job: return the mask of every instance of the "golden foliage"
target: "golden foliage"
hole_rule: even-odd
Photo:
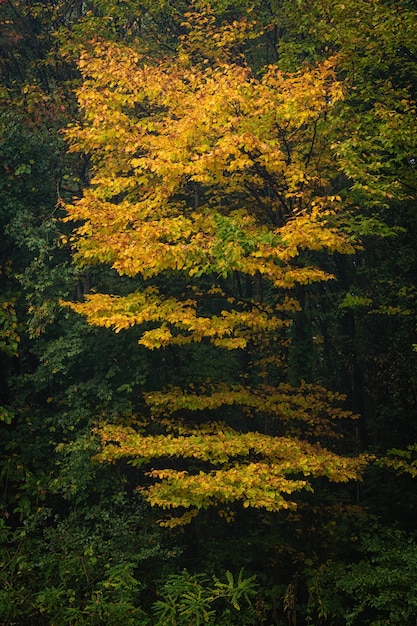
[[[296,285],[331,279],[331,275],[316,267],[296,262],[304,250],[326,250],[350,254],[355,248],[336,224],[340,198],[324,194],[331,157],[326,142],[326,116],[342,95],[341,85],[336,81],[331,60],[293,75],[285,74],[272,65],[258,79],[244,63],[190,64],[181,53],[154,66],[144,64],[136,52],[113,44],[97,42],[94,56],[86,52],[79,63],[85,79],[78,96],[85,116],[83,123],[66,131],[74,149],[90,153],[96,165],[91,186],[77,202],[67,207],[68,219],[83,222],[75,231],[76,258],[80,264],[109,263],[120,275],[152,277],[172,270],[193,277],[207,275],[228,277],[236,271],[251,277],[258,275],[278,289],[291,289]],[[207,330],[207,319],[196,320],[194,304],[156,296],[151,288],[137,296],[136,316],[131,311],[132,298],[114,300],[108,307],[102,295],[93,295],[73,308],[87,315],[90,323],[113,327],[117,330],[147,320],[186,328],[195,341],[207,336],[227,338],[227,347],[243,347],[242,337],[234,336],[233,314],[210,319],[211,331]],[[144,345],[152,348],[180,341],[167,325],[142,337]],[[245,314],[249,326],[258,313],[238,311],[243,326]]]
[[[211,429],[190,431],[187,435],[141,435],[131,428],[119,426],[103,426],[98,432],[103,444],[103,450],[96,456],[101,462],[133,457],[133,465],[139,465],[160,458],[190,458],[207,463],[214,467],[194,473],[172,469],[153,469],[148,472],[149,476],[159,480],[143,492],[152,504],[171,509],[198,509],[239,502],[245,507],[260,508],[272,511],[293,507],[296,503],[286,497],[300,490],[312,490],[311,482],[307,478],[326,477],[334,482],[345,482],[358,478],[366,462],[365,458],[344,458],[319,446],[295,438],[269,436],[258,432],[240,433],[223,425],[213,424]],[[188,521],[188,517],[170,518],[167,524],[171,526]]]
[[[247,20],[217,27],[210,8],[186,15],[188,34],[183,37],[178,52],[153,64],[132,49],[99,40],[81,55],[80,68],[84,81],[77,95],[85,119],[66,131],[73,150],[90,154],[94,165],[91,184],[82,197],[67,207],[68,219],[77,223],[72,241],[78,264],[107,263],[121,275],[140,278],[141,289],[124,296],[92,293],[82,302],[65,304],[87,317],[89,323],[118,331],[141,325],[140,343],[150,349],[206,341],[224,349],[247,349],[269,345],[272,337],[283,335],[291,317],[301,307],[292,293],[295,287],[333,278],[311,260],[316,252],[354,253],[354,244],[341,227],[342,199],[327,192],[334,172],[328,132],[333,109],[343,97],[343,90],[334,73],[336,57],[290,75],[271,65],[255,76],[241,54],[236,56],[236,45],[246,39],[251,28]],[[199,392],[175,388],[146,396],[152,419],[159,422],[165,434],[151,435],[120,426],[104,426],[96,430],[103,445],[97,459],[103,462],[130,457],[137,466],[158,459],[194,459],[199,469],[187,471],[168,467],[149,469],[148,477],[157,480],[143,491],[151,503],[165,508],[186,509],[185,515],[165,523],[186,523],[202,508],[233,503],[274,511],[294,506],[291,494],[311,487],[311,479],[322,476],[336,482],[359,478],[364,459],[347,459],[307,440],[335,436],[334,420],[351,415],[332,405],[340,399],[324,390],[262,384],[257,387],[218,385]],[[269,433],[236,431],[219,422],[191,428],[181,422],[181,411],[213,410],[221,416],[225,406],[239,405],[249,418],[270,415],[280,427]],[[256,285],[255,294],[244,297],[239,289],[228,289],[232,278]],[[159,276],[174,276],[184,287],[173,291],[156,286]],[[202,277],[212,285],[200,294],[194,284]],[[208,296],[216,299],[215,309],[204,306]],[[268,299],[261,295],[268,288]]]

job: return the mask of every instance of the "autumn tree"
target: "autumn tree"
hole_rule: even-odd
[[[358,478],[363,461],[344,457],[331,450],[331,440],[338,437],[338,420],[350,415],[338,407],[338,395],[304,383],[295,388],[288,384],[287,354],[293,320],[300,308],[296,288],[334,278],[317,263],[320,255],[353,253],[356,246],[343,227],[343,200],[331,192],[330,179],[335,175],[328,135],[335,108],[343,98],[343,88],[335,74],[336,57],[289,74],[272,65],[255,75],[241,52],[241,43],[260,34],[249,18],[218,25],[210,7],[202,4],[196,12],[187,14],[178,52],[151,64],[137,50],[97,40],[93,51],[84,51],[79,66],[85,80],[77,95],[84,114],[84,121],[66,132],[74,150],[90,154],[94,165],[91,183],[80,200],[67,207],[68,219],[81,223],[74,231],[75,260],[79,265],[108,264],[122,276],[132,277],[140,287],[127,294],[89,293],[85,302],[68,304],[92,324],[120,331],[136,325],[142,329],[139,343],[150,349],[167,350],[177,346],[186,352],[191,345],[213,346],[208,358],[216,360],[216,351],[237,350],[239,369],[233,383],[203,381],[196,387],[173,387],[146,395],[145,425],[102,425],[96,430],[103,443],[100,461],[126,457],[141,465],[163,457],[177,458],[180,468],[171,461],[147,474],[156,480],[145,492],[152,503],[167,508],[187,509],[184,516],[167,523],[186,522],[202,508],[214,505],[227,517],[229,504],[239,500],[243,506],[276,510],[296,505],[290,494],[311,487],[311,480],[322,475],[336,482]],[[240,416],[237,428],[226,418],[229,406]],[[182,460],[192,458],[194,470]],[[157,423],[160,435],[151,434]]]

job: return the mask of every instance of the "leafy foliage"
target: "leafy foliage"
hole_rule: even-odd
[[[73,236],[78,264],[109,263],[121,276],[142,277],[141,289],[127,295],[88,294],[84,302],[65,304],[85,315],[90,324],[112,328],[117,332],[132,326],[146,326],[139,343],[150,349],[208,340],[219,348],[249,350],[249,344],[257,340],[261,350],[284,331],[290,315],[301,308],[294,296],[284,294],[296,286],[329,280],[332,276],[310,262],[310,254],[322,251],[349,255],[356,249],[338,221],[343,199],[326,193],[332,156],[328,146],[327,130],[332,108],[343,98],[343,90],[335,77],[334,60],[287,75],[274,66],[265,67],[262,77],[255,76],[241,55],[238,63],[230,59],[234,44],[248,33],[246,20],[218,27],[207,6],[201,13],[190,13],[177,55],[157,64],[147,64],[137,51],[99,41],[92,52],[86,50],[79,64],[85,80],[77,95],[85,117],[83,124],[67,130],[73,149],[91,153],[95,166],[90,186],[79,201],[67,207],[68,219],[82,222]],[[269,435],[210,427],[191,430],[189,436],[141,436],[124,429],[102,429],[102,442],[111,442],[97,459],[108,460],[137,454],[142,461],[161,456],[190,457],[205,462],[225,464],[223,469],[189,474],[187,470],[153,469],[148,475],[163,482],[148,489],[149,502],[164,507],[195,507],[174,523],[188,521],[199,509],[243,499],[243,505],[274,510],[295,505],[282,496],[311,485],[290,475],[324,475],[335,481],[359,478],[362,461],[347,459],[294,438],[277,437],[277,425]],[[232,403],[252,405],[256,394],[243,386],[241,394],[226,386],[218,390],[218,407]],[[184,282],[180,296],[159,287],[157,278],[172,273]],[[244,298],[229,280],[238,273],[240,281],[258,281],[257,295]],[[164,417],[186,397],[174,387],[166,395]],[[207,398],[194,395],[194,405],[182,402],[184,408],[208,409]],[[192,282],[204,276],[213,281],[209,290],[198,290]],[[216,297],[216,311],[204,314],[206,296]],[[319,390],[311,390],[312,402],[319,404]],[[264,387],[266,397],[281,391]],[[324,404],[318,410],[331,415],[332,409]],[[147,397],[151,404],[160,402],[155,395]],[[295,412],[295,418],[303,422],[303,414]],[[310,413],[306,421],[314,425],[315,420]],[[261,289],[270,293],[264,300]],[[219,277],[228,283],[221,287]]]
[[[417,341],[415,208],[416,8],[412,0],[314,0],[178,2],[88,0],[0,1],[0,192],[0,622],[8,625],[197,623],[238,624],[414,624],[415,476]]]
[[[317,595],[315,602],[319,607],[319,617],[324,618],[340,616],[344,618],[343,622],[348,626],[363,624],[413,624],[417,614],[414,589],[416,584],[415,576],[416,546],[412,539],[406,540],[399,531],[379,529],[379,533],[374,536],[364,536],[359,547],[360,559],[358,563],[342,564],[327,564],[318,571],[313,579],[311,586],[313,593]]]
[[[208,586],[209,581],[205,575],[191,575],[185,569],[182,573],[173,575],[169,577],[162,590],[163,599],[157,601],[154,605],[154,613],[157,618],[157,625],[173,625],[181,624],[186,625],[217,624],[220,619],[222,624],[249,624],[254,614],[241,612],[241,604],[242,600],[251,607],[251,598],[256,595],[257,586],[254,580],[255,577],[244,578],[242,569],[235,580],[231,571],[226,571],[226,583],[213,576],[213,585]],[[223,600],[226,600],[231,609],[224,609],[221,613],[213,607]]]

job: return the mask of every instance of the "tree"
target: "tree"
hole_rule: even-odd
[[[239,51],[254,25],[245,19],[218,26],[210,7],[203,5],[185,17],[188,34],[183,36],[177,53],[150,64],[134,49],[97,40],[94,50],[85,50],[79,65],[85,81],[77,93],[85,120],[67,131],[73,149],[90,154],[94,167],[91,183],[80,200],[66,207],[69,220],[80,222],[73,237],[78,265],[109,264],[120,274],[133,278],[138,286],[131,294],[88,294],[84,303],[66,303],[92,323],[119,331],[137,325],[143,328],[139,343],[150,349],[187,349],[191,344],[213,345],[213,351],[238,350],[240,366],[232,385],[207,381],[196,390],[176,387],[145,397],[151,417],[143,430],[123,425],[98,427],[97,432],[105,444],[99,460],[138,456],[134,463],[142,464],[161,457],[192,458],[194,463],[151,470],[148,475],[161,481],[143,490],[152,503],[163,507],[189,509],[183,516],[167,524],[184,523],[202,509],[214,505],[223,513],[236,500],[249,507],[277,510],[296,505],[288,496],[300,490],[311,489],[311,479],[324,476],[337,483],[359,478],[364,459],[345,457],[318,444],[338,436],[334,419],[352,416],[336,406],[340,396],[306,384],[294,388],[287,384],[286,355],[292,318],[300,311],[297,288],[333,278],[317,262],[321,255],[354,253],[354,240],[343,230],[342,198],[331,193],[330,179],[335,173],[328,137],[335,107],[343,98],[343,89],[335,74],[336,57],[289,74],[271,65],[256,76]],[[162,431],[154,436],[148,428],[157,422]],[[227,406],[234,407],[232,421],[225,419]]]

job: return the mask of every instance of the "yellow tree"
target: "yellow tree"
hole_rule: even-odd
[[[68,219],[77,223],[73,238],[76,262],[81,265],[108,263],[120,274],[137,279],[138,288],[127,295],[92,293],[82,303],[66,303],[94,324],[121,331],[137,324],[143,330],[139,342],[151,350],[197,343],[242,353],[245,363],[235,384],[213,383],[186,389],[175,387],[146,395],[147,416],[136,424],[101,425],[96,430],[103,443],[101,462],[126,457],[147,468],[152,481],[145,492],[151,503],[181,512],[166,524],[185,523],[202,508],[215,505],[223,515],[229,516],[231,503],[274,511],[296,505],[290,494],[311,487],[311,480],[322,475],[335,482],[359,478],[363,459],[342,457],[329,448],[337,433],[337,421],[350,415],[338,407],[339,396],[305,383],[295,389],[285,382],[285,351],[292,317],[299,309],[296,287],[333,278],[312,261],[318,252],[350,254],[355,248],[342,229],[342,199],[329,193],[329,180],[335,173],[327,135],[334,109],[344,92],[334,73],[335,58],[289,75],[270,65],[256,76],[238,51],[257,26],[245,20],[217,26],[209,7],[203,6],[188,15],[178,53],[151,63],[136,50],[98,40],[81,56],[80,67],[84,80],[77,96],[85,118],[66,133],[74,150],[90,154],[94,165],[91,182],[82,198],[67,207]],[[225,417],[229,406],[240,407],[243,428],[232,428]],[[151,435],[148,423],[158,423],[159,435]],[[190,467],[183,459],[195,459]]]

